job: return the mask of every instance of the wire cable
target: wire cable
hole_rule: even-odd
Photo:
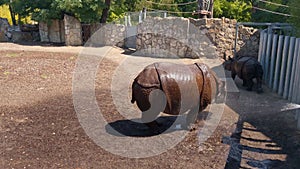
[[[197,0],[195,1],[183,3],[173,4],[159,3],[146,0],[147,3],[156,4],[154,5],[168,6],[180,6],[192,4],[197,3],[199,2]]]
[[[154,9],[152,8],[146,8],[151,10],[154,11],[164,12],[171,13],[175,13],[179,14],[177,13],[188,14],[192,14],[196,12],[183,12],[177,11],[179,12],[165,10]]]
[[[258,10],[270,13],[284,16],[290,17],[293,15],[278,12],[276,12],[269,10],[256,7],[253,6],[252,8]]]
[[[258,1],[270,4],[277,6],[285,7],[290,8],[290,6],[276,3],[267,1],[265,0],[260,0]]]
[[[296,6],[297,7],[285,5],[272,2],[271,2],[264,0],[257,0],[260,2],[271,4],[277,6],[289,8],[300,9],[300,7]]]

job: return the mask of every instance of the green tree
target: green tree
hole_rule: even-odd
[[[80,20],[80,21],[89,23],[94,22],[99,22],[101,17],[102,11],[105,8],[109,8],[109,6],[107,7],[105,7],[106,4],[101,0],[87,0],[83,1],[79,0],[53,0],[55,1],[51,4],[54,6],[64,13],[74,16]]]
[[[214,3],[214,17],[224,17],[228,18],[235,19],[238,21],[250,21],[251,19],[251,13],[252,5],[250,1],[248,0],[235,0],[231,1],[223,0],[215,0]]]
[[[289,0],[291,1],[287,4],[289,5],[291,10],[290,11],[291,16],[288,20],[289,23],[293,24],[294,28],[295,26],[296,33],[299,38],[300,34],[300,1],[298,0]]]
[[[289,0],[280,0],[264,1],[254,0],[253,2],[253,6],[258,8],[259,9],[254,9],[252,13],[252,21],[257,22],[287,22],[289,16],[286,16],[290,13],[290,9],[287,7],[284,6],[287,5]]]

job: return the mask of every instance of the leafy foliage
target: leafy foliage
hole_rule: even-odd
[[[79,0],[53,0],[55,1],[51,4],[56,7],[60,10],[66,13],[73,15],[78,18],[83,22],[88,22],[88,23],[92,22],[96,22],[99,21],[102,13],[101,14],[104,4],[104,2],[100,0],[87,0],[83,1]]]
[[[253,5],[259,8],[271,11],[273,11],[271,12],[268,12],[260,10],[254,10],[252,14],[252,21],[257,22],[287,22],[288,17],[286,16],[280,15],[273,13],[272,12],[276,12],[284,14],[289,14],[289,9],[286,7],[275,5],[274,6],[275,2],[277,4],[287,5],[288,0],[275,0],[267,1],[274,3],[274,4],[262,2],[262,1],[255,0],[253,3]]]
[[[217,17],[224,17],[228,18],[235,19],[238,21],[250,21],[251,19],[251,14],[252,4],[249,2],[251,1],[241,0],[228,1],[226,0],[215,0],[214,3],[214,16]]]
[[[37,21],[47,21],[53,19],[62,19],[64,14],[71,15],[77,17],[80,21],[88,23],[95,22],[99,22],[106,6],[105,4],[105,0],[29,0],[0,0],[0,5],[6,4],[13,16],[18,15],[21,19],[31,15],[33,19]],[[299,0],[267,0],[270,2],[291,6],[294,8],[289,8],[268,3],[264,3],[259,0],[214,0],[214,17],[223,17],[235,19],[239,21],[268,22],[290,22],[299,27],[300,21],[299,16],[300,2]],[[110,0],[109,13],[107,21],[109,22],[117,20],[125,15],[126,12],[136,12],[140,11],[144,8],[147,8],[149,12],[152,9],[171,11],[173,12],[168,14],[171,15],[186,17],[198,17],[191,14],[198,9],[197,3],[185,5],[175,5],[181,3],[192,2],[192,0],[149,0],[155,3],[150,3],[145,0]],[[276,12],[291,14],[298,17],[286,17],[258,10],[253,10],[252,6]],[[161,5],[163,4],[176,4],[174,5]],[[8,17],[7,14],[0,14],[4,16]],[[298,8],[294,7],[298,5]]]
[[[289,5],[291,9],[291,10],[290,14],[291,12],[292,17],[289,18],[288,21],[289,22],[294,25],[296,32],[297,36],[300,37],[300,1],[298,0],[291,0],[288,5]]]

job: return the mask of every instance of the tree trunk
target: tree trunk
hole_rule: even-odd
[[[15,17],[15,14],[12,8],[11,4],[9,4],[9,10],[11,15],[12,23],[14,26],[17,25]]]
[[[102,12],[102,17],[101,15],[100,23],[106,23],[109,13],[110,8],[111,0],[105,0],[105,7]]]

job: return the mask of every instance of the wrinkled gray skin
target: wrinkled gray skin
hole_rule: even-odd
[[[185,129],[192,129],[192,125],[195,121],[197,114],[206,108],[210,104],[215,101],[218,102],[217,96],[219,98],[224,95],[224,83],[219,80],[211,69],[207,65],[200,63],[186,65],[163,62],[157,62],[144,68],[135,79],[132,85],[132,103],[136,102],[138,107],[142,112],[142,116],[141,120],[145,123],[155,132],[159,131],[158,125],[155,119],[161,111],[162,112],[172,115],[178,115],[188,110],[190,110],[187,116]],[[196,89],[192,88],[196,86],[198,87]],[[181,86],[181,89],[178,87]]]
[[[254,84],[253,79],[256,79],[257,83],[257,93],[263,93],[262,84],[263,71],[262,66],[255,58],[249,57],[240,57],[236,59],[234,58],[230,58],[223,63],[225,70],[231,71],[231,76],[234,80],[237,74],[239,78],[243,80],[243,86],[246,86],[248,91],[252,91],[253,86]],[[224,59],[226,59],[226,56],[224,56]]]

